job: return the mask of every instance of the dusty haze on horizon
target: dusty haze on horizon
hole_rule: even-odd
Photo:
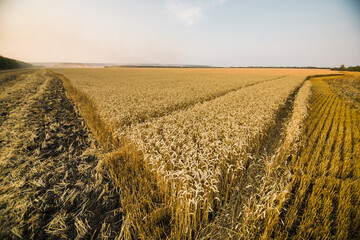
[[[277,0],[271,1],[197,0],[121,1],[109,0],[105,1],[87,0],[70,1],[40,0],[0,0],[0,55],[30,62],[81,62],[128,63],[191,64],[222,66],[318,66],[360,65],[360,7],[356,0],[341,0],[295,1]]]

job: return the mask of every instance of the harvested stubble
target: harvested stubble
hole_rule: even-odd
[[[334,80],[338,85],[343,81],[341,76],[340,78],[313,78],[313,96],[310,106],[311,110],[302,133],[299,150],[289,164],[293,176],[287,187],[289,193],[280,211],[272,221],[268,221],[263,237],[265,239],[270,236],[277,239],[333,239],[360,239],[360,227],[359,223],[360,215],[359,209],[360,203],[359,191],[360,187],[359,180],[360,167],[359,162],[360,156],[358,151],[360,142],[359,137],[359,124],[360,115],[353,103],[349,103],[349,98],[341,91],[336,91],[327,84],[334,85]],[[345,75],[345,79],[351,77]],[[359,90],[356,94],[360,94]]]
[[[95,147],[95,140],[85,126],[81,117],[77,114],[73,102],[66,97],[64,88],[60,80],[42,70],[33,73],[21,74],[11,78],[5,77],[6,81],[0,81],[0,87],[4,87],[4,91],[0,92],[1,115],[0,132],[0,239],[75,239],[95,237],[114,238],[119,233],[119,225],[117,221],[121,222],[122,212],[119,207],[118,196],[108,179],[104,171],[96,172],[101,168],[96,168],[98,153]],[[96,174],[102,175],[102,181],[96,178]]]

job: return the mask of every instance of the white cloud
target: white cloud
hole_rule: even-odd
[[[211,7],[218,4],[222,4],[226,2],[228,0],[191,0],[193,1],[185,0],[167,0],[166,3],[166,8],[169,13],[171,16],[176,18],[176,20],[184,23],[190,26],[201,20],[206,18],[205,12],[207,8]]]

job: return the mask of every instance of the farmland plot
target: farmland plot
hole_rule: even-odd
[[[356,160],[359,156],[358,103],[358,77],[352,75],[324,78],[314,77],[306,81],[306,76],[337,73],[323,70],[240,69],[56,69],[54,73],[43,71],[13,75],[0,75],[1,102],[0,136],[7,141],[0,142],[2,174],[0,203],[11,207],[0,210],[4,235],[23,237],[86,238],[92,236],[102,239],[116,238],[125,239],[256,239],[317,238],[336,237],[340,239],[355,239],[359,236],[358,225],[359,213],[358,178],[360,166]],[[94,144],[86,124],[98,142]],[[74,100],[77,110],[67,96]],[[66,88],[66,94],[61,82],[61,78]]]
[[[145,154],[145,160],[151,170],[158,174],[160,183],[164,188],[169,190],[175,204],[174,215],[179,217],[176,225],[180,224],[190,218],[189,227],[193,224],[200,221],[199,216],[212,213],[216,199],[220,203],[221,192],[228,191],[227,186],[220,179],[225,178],[240,178],[246,170],[247,163],[251,157],[250,153],[259,143],[274,119],[278,108],[285,103],[287,97],[305,78],[297,77],[292,76],[259,84],[232,92],[227,95],[205,103],[197,105],[190,109],[178,112],[178,113],[130,127],[126,133],[118,133],[120,138],[127,137],[132,139]]]
[[[360,117],[357,100],[360,95],[359,87],[360,78],[348,75],[335,78],[313,78],[313,95],[310,107],[309,116],[305,122],[299,150],[292,160],[289,166],[294,175],[287,186],[289,190],[288,197],[280,211],[272,221],[268,221],[268,225],[264,234],[265,238],[271,236],[277,239],[323,239],[327,238],[346,239],[356,239],[360,238],[359,213],[360,202],[359,193],[359,176],[360,168],[359,161],[360,157],[359,152],[360,141],[359,136],[359,121]],[[352,87],[347,87],[349,80]]]
[[[165,196],[162,204],[170,205],[171,219],[171,237],[190,237],[207,223],[215,211],[228,200],[233,184],[242,178],[252,164],[252,153],[263,148],[261,140],[274,123],[279,110],[289,96],[305,79],[308,74],[329,74],[329,71],[319,70],[243,70],[215,69],[207,70],[189,69],[183,70],[165,69],[113,69],[108,74],[117,72],[120,77],[110,77],[99,79],[106,70],[100,69],[92,69],[92,74],[83,72],[88,70],[75,70],[61,69],[56,71],[70,78],[73,84],[90,96],[99,110],[98,114],[104,118],[106,123],[111,123],[112,136],[132,145],[141,152],[145,171],[155,175],[155,183]],[[147,216],[160,212],[169,212],[165,208],[153,209]],[[124,175],[119,165],[117,175],[121,180]],[[204,79],[195,78],[199,72]],[[190,85],[197,93],[189,91]],[[129,234],[133,236],[139,234],[135,231]],[[171,79],[179,73],[179,78]],[[216,79],[221,77],[220,84]],[[204,85],[209,87],[204,91]],[[166,94],[170,90],[170,95]]]
[[[229,92],[238,90],[243,87],[265,81],[281,78],[287,75],[296,75],[305,77],[310,74],[318,74],[329,71],[323,70],[308,71],[310,70],[287,71],[274,69],[269,70],[239,69],[140,69],[123,69],[52,69],[57,73],[59,73],[70,79],[75,88],[79,89],[89,96],[97,106],[100,114],[108,124],[117,129],[139,122],[143,122],[152,118],[164,116],[176,111],[192,106],[197,103],[207,101],[223,95]]]

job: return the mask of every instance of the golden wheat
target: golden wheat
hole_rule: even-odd
[[[359,141],[357,127],[352,127],[359,124],[359,113],[354,102],[348,103],[350,97],[342,95],[348,93],[329,86],[329,82],[333,86],[336,78],[312,78],[314,92],[310,114],[303,130],[298,153],[292,161],[289,166],[295,174],[287,188],[291,190],[292,194],[288,194],[288,198],[285,202],[286,207],[283,207],[275,219],[277,222],[274,227],[274,222],[266,224],[268,228],[263,236],[273,236],[278,239],[290,238],[295,239],[325,239],[333,236],[339,239],[356,239],[360,236],[358,220],[359,216],[359,196],[358,192],[359,186],[358,178],[353,175],[359,171],[358,158],[355,147]],[[341,84],[340,80],[335,84]]]
[[[278,107],[284,103],[288,95],[303,81],[303,77],[288,77],[259,84],[233,92],[209,102],[197,105],[190,109],[165,117],[133,126],[124,132],[117,132],[120,138],[129,137],[145,153],[145,160],[151,170],[156,172],[159,177],[159,184],[170,191],[172,198],[171,202],[175,202],[174,215],[178,217],[177,221],[193,229],[197,222],[201,222],[200,216],[205,216],[212,212],[214,207],[214,201],[219,201],[219,180],[222,173],[221,168],[225,168],[228,174],[232,176],[232,171],[240,173],[245,170],[246,162],[251,157],[249,153],[253,146],[258,144],[259,140],[273,120]]]
[[[70,79],[75,88],[79,89],[89,96],[97,106],[99,112],[109,125],[115,128],[121,128],[125,125],[130,125],[134,123],[143,122],[154,117],[159,117],[170,114],[176,110],[186,108],[195,104],[210,100],[249,85],[263,81],[274,79],[288,75],[306,76],[312,74],[328,73],[328,71],[322,70],[308,70],[248,69],[146,69],[123,68],[119,69],[52,69],[57,73],[59,73]]]
[[[265,229],[264,238],[278,229],[278,225],[266,221],[271,218],[277,221],[287,220],[280,213],[290,195],[292,188],[298,187],[300,194],[295,200],[298,209],[309,187],[313,184],[308,177],[301,178],[291,174],[291,170],[280,161],[296,153],[297,144],[314,144],[315,139],[302,139],[302,124],[307,114],[307,103],[311,89],[311,84],[308,80],[300,90],[294,101],[294,111],[283,134],[284,145],[280,151],[286,152],[277,157],[261,160],[251,153],[262,148],[261,143],[274,123],[280,109],[307,75],[330,74],[328,70],[230,69],[59,69],[55,70],[69,78],[74,87],[89,96],[96,109],[96,113],[109,125],[111,138],[117,138],[122,145],[121,151],[114,153],[106,160],[115,183],[120,187],[124,205],[128,202],[127,215],[122,227],[121,236],[146,238],[150,237],[169,236],[173,238],[192,238],[207,225],[212,217],[228,202],[237,182],[247,181],[245,172],[258,163],[264,170],[255,177],[266,179],[265,184],[258,186],[246,182],[237,187],[251,189],[262,189],[258,197],[242,202],[251,204],[242,211],[242,218],[248,216],[249,221],[234,224],[233,236],[254,238],[259,237]],[[171,221],[171,232],[161,233],[161,226],[154,222]],[[305,131],[313,131],[318,134],[316,127],[308,126]],[[139,179],[133,179],[135,169],[139,174]],[[288,211],[296,214],[297,210],[292,208]],[[319,107],[319,112],[328,109]],[[129,182],[135,185],[126,187]],[[253,228],[249,227],[252,223],[256,223]],[[170,205],[169,210],[163,205]],[[314,98],[322,99],[316,94]],[[266,227],[259,228],[262,223]],[[254,233],[246,235],[250,230]],[[310,114],[309,119],[315,118]]]

